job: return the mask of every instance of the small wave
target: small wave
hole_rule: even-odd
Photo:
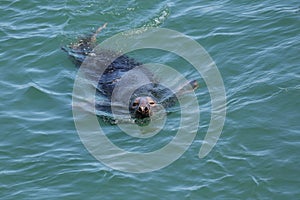
[[[170,14],[170,10],[168,6],[163,7],[155,16],[154,16],[148,19],[148,21],[143,25],[141,26],[144,27],[158,27],[164,23]]]
[[[128,35],[133,35],[140,34],[148,30],[148,28],[153,28],[161,26],[166,20],[170,14],[170,10],[168,6],[166,6],[161,9],[158,13],[153,16],[152,16],[146,20],[140,25],[136,27],[137,29],[130,30],[128,33]]]

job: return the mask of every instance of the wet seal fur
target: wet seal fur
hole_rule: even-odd
[[[99,80],[98,77],[93,77],[98,80],[97,93],[104,96],[108,99],[108,102],[103,104],[96,104],[96,109],[107,113],[111,113],[111,98],[116,85],[123,76],[129,71],[143,65],[126,55],[118,55],[115,52],[106,51],[100,52],[94,52],[93,50],[96,46],[96,37],[100,32],[100,31],[106,27],[106,23],[104,25],[97,29],[94,34],[81,38],[77,42],[67,46],[61,47],[73,60],[76,65],[80,66],[87,57],[91,55],[102,62],[97,63],[97,67],[108,66]],[[159,104],[165,107],[169,107],[175,104],[177,101],[176,95],[179,95],[185,91],[186,85],[182,86],[178,91],[177,94],[173,94],[169,89],[163,87],[154,81],[151,73],[142,67],[138,72],[151,83],[137,89],[130,98],[130,102],[122,102],[122,99],[118,100],[124,104],[120,106],[128,106],[132,119],[136,119],[135,122],[140,125],[143,124],[148,124],[154,108]],[[192,81],[188,84],[194,89],[198,87],[198,81]],[[113,56],[113,57],[117,57],[112,63],[105,63],[106,58]],[[92,77],[94,74],[93,71],[87,73]],[[120,93],[120,99],[123,96]]]

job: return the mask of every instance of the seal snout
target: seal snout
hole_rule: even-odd
[[[145,106],[140,106],[138,109],[139,112],[143,114],[145,114],[149,112],[149,110],[148,106],[144,107]]]

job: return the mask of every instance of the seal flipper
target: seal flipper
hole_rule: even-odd
[[[92,36],[90,40],[91,42],[96,43],[96,37],[102,30],[102,29],[106,28],[107,23],[104,24],[104,25],[98,28]]]
[[[89,54],[92,53],[96,45],[96,37],[101,31],[103,29],[106,27],[107,23],[105,23],[105,24],[97,29],[94,34],[91,35],[80,39],[76,43],[66,46],[61,47],[61,49],[69,54],[69,56],[73,58],[75,62],[76,65],[80,65]]]
[[[166,108],[168,108],[174,106],[178,100],[177,97],[179,97],[185,94],[197,89],[199,86],[199,84],[197,80],[193,80],[178,88],[175,93],[173,93],[162,101],[163,102],[159,102]]]

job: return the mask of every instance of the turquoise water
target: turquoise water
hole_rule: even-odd
[[[0,154],[0,199],[156,199],[298,199],[300,195],[299,189],[300,143],[299,107],[300,91],[300,25],[300,3],[296,1],[210,1],[91,1],[39,1],[3,0],[0,6],[0,39],[1,43],[0,62],[1,67],[0,82],[1,99],[0,104],[1,125]],[[165,168],[150,173],[138,174],[127,173],[110,169],[94,158],[81,143],[74,124],[71,105],[73,85],[77,70],[60,47],[76,40],[77,36],[89,33],[104,23],[108,21],[108,27],[98,36],[100,41],[128,29],[147,26],[169,28],[185,34],[199,43],[205,48],[217,65],[223,78],[227,96],[227,113],[225,125],[221,136],[217,144],[207,157],[199,160],[198,153],[210,120],[210,98],[204,83],[197,92],[201,111],[200,128],[194,142],[181,158]],[[172,137],[173,124],[169,124],[166,132],[155,136],[155,140],[161,143],[149,143],[142,139],[132,141],[114,126],[106,125],[106,129],[116,144],[132,149],[140,147],[143,151],[159,148]],[[137,57],[145,59],[149,58],[167,64],[185,64],[181,60],[168,54],[158,57],[153,55]],[[191,71],[180,71],[188,77],[192,77]],[[174,113],[171,118],[179,117]]]

